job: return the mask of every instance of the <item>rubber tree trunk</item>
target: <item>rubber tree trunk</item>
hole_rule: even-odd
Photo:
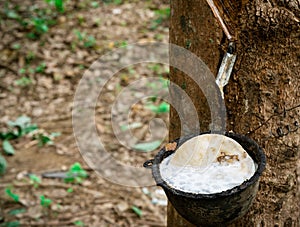
[[[300,226],[300,196],[299,179],[300,107],[300,75],[299,58],[300,54],[299,23],[300,10],[298,1],[266,0],[257,0],[248,2],[245,6],[236,9],[238,13],[237,21],[231,22],[230,27],[236,27],[238,58],[233,73],[228,84],[225,88],[225,97],[227,112],[227,129],[250,137],[263,147],[267,156],[267,167],[262,177],[257,197],[249,212],[231,226]],[[183,47],[194,53],[204,61],[215,75],[228,42],[205,0],[171,0],[171,17],[170,42]],[[193,101],[198,111],[202,131],[209,130],[210,116],[208,105],[197,85],[186,76],[178,70],[171,68],[170,79],[184,89]],[[168,209],[168,227],[193,226],[180,216],[170,203]],[[170,118],[170,140],[180,136],[180,122],[175,110],[171,107]],[[235,5],[239,5],[237,1],[230,1]]]

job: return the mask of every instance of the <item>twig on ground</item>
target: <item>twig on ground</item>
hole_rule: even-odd
[[[15,74],[15,75],[19,75],[17,71],[13,69],[9,66],[5,64],[1,63],[0,64],[0,68],[6,69],[7,70]]]

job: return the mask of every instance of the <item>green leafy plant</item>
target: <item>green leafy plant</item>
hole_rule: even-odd
[[[154,150],[158,148],[161,144],[161,141],[159,140],[155,140],[155,141],[143,143],[139,143],[134,145],[133,148],[137,150],[145,152],[149,152]]]
[[[137,214],[137,216],[141,218],[142,216],[142,210],[139,208],[135,206],[133,206],[131,207],[135,214]]]
[[[94,1],[91,2],[91,7],[96,8],[98,8],[100,6],[99,3],[100,2]]]
[[[20,74],[25,74],[26,73],[26,69],[25,68],[21,68],[19,71]]]
[[[22,46],[18,43],[16,43],[12,45],[12,48],[15,50],[19,50],[21,47]]]
[[[84,16],[82,15],[78,15],[77,17],[79,24],[80,25],[84,24],[84,23],[86,20]]]
[[[162,69],[162,65],[160,64],[151,64],[147,67],[150,69],[154,72],[158,74],[161,70]]]
[[[155,29],[165,21],[167,21],[169,19],[170,15],[170,8],[164,8],[166,9],[161,9],[153,11],[155,12],[156,18],[152,23],[151,27],[149,28],[154,29]]]
[[[0,138],[2,141],[2,149],[6,155],[14,155],[15,151],[10,141],[13,140],[20,138],[30,133],[33,139],[37,139],[38,141],[39,146],[42,146],[46,144],[53,144],[53,139],[61,134],[59,133],[52,133],[49,135],[45,132],[43,130],[39,130],[36,124],[32,124],[30,118],[26,116],[21,116],[14,121],[10,121],[7,123],[8,127],[8,130],[4,132],[0,132]],[[7,167],[7,164],[5,159],[0,153],[0,175],[4,174]]]
[[[64,0],[46,0],[44,1],[51,5],[54,5],[56,7],[57,11],[63,13],[65,11],[64,6]]]
[[[84,47],[87,48],[93,47],[96,43],[96,41],[94,37],[95,36],[90,36],[92,35],[88,36],[84,42]]]
[[[17,227],[21,226],[19,221],[13,221],[9,222],[5,222],[1,224],[0,223],[0,227]]]
[[[162,113],[168,113],[170,109],[170,105],[168,103],[164,102],[163,102],[159,105],[149,104],[145,107],[148,109],[149,109],[155,113],[159,114]]]
[[[0,176],[4,174],[6,171],[7,167],[7,163],[4,157],[0,154]]]
[[[82,222],[83,221],[78,220],[74,222],[74,225],[77,226],[81,226],[82,227],[86,225]]]
[[[20,18],[20,16],[16,11],[12,9],[8,9],[8,8],[6,5],[4,12],[7,17],[7,18],[12,19],[14,19],[19,20]]]
[[[70,167],[67,173],[67,177],[63,180],[67,183],[82,183],[83,179],[87,178],[88,176],[87,172],[81,167],[80,163],[76,162]]]
[[[42,63],[38,65],[35,69],[35,72],[40,73],[44,73],[46,68],[46,64],[47,63],[43,62]]]
[[[104,3],[108,4],[112,4],[119,5],[123,3],[123,0],[102,0]]]
[[[128,44],[127,41],[123,41],[125,40],[121,41],[118,41],[114,42],[114,46],[116,47],[120,47],[123,48],[127,47]]]
[[[9,140],[4,140],[2,144],[4,152],[6,153],[4,154],[10,155],[14,155],[15,152],[13,147],[10,143]]]
[[[114,0],[113,3],[117,5],[118,5],[122,4],[123,0]]]
[[[18,117],[15,121],[10,121],[7,123],[10,129],[8,133],[4,134],[2,134],[2,138],[3,137],[7,139],[12,139],[19,138],[25,135],[38,129],[37,125],[31,123],[31,118],[28,117],[23,115],[23,116]],[[1,138],[1,133],[0,132],[0,136]]]
[[[96,38],[95,40],[94,36],[90,35],[89,36],[84,32],[80,32],[80,31],[76,29],[75,31],[74,29],[74,32],[79,42],[80,43],[86,48],[90,48],[95,46],[96,42]]]
[[[3,142],[2,143],[2,148],[5,154],[10,155],[14,155],[15,151],[13,146],[11,145],[10,140],[13,140],[21,137],[37,129],[37,127],[35,124],[31,124],[31,119],[25,116],[21,116],[15,121],[10,121],[7,123],[8,127],[8,131],[4,132],[0,132],[0,138]],[[7,163],[4,157],[0,154],[0,175],[3,175],[5,172],[7,167]]]
[[[75,190],[71,187],[67,189],[68,194],[69,193],[71,193]]]
[[[7,123],[9,127],[9,130],[6,132],[0,132],[0,139],[2,139],[3,140],[2,145],[2,147],[5,153],[9,155],[13,155],[14,153],[14,149],[9,140],[16,139],[21,137],[37,129],[37,127],[35,124],[31,124],[31,119],[25,116],[20,116],[22,117],[17,118],[17,120],[13,122],[14,121],[10,121]]]
[[[6,153],[10,154],[14,154],[13,148],[9,142],[9,140],[16,139],[21,137],[27,134],[32,133],[38,129],[37,125],[31,123],[31,119],[29,117],[25,116],[21,116],[15,121],[10,121],[7,123],[10,129],[6,132],[0,132],[0,137],[4,142],[2,143],[3,149]],[[38,136],[34,135],[33,136],[34,139],[38,139],[41,145],[49,144],[53,144],[53,139],[61,134],[59,133],[51,133],[49,136],[45,134],[39,133],[37,133],[37,135]]]
[[[49,136],[42,134],[38,134],[36,137],[36,138],[38,141],[38,146],[40,146],[40,147],[45,145],[48,144],[53,144],[53,142]]]
[[[15,80],[15,83],[17,86],[24,87],[31,85],[33,83],[32,79],[28,78],[30,77],[23,76],[19,79]],[[26,72],[26,70],[25,69],[21,69],[20,72],[21,74]]]
[[[33,31],[27,34],[27,37],[31,39],[35,39],[39,38],[42,34],[47,33],[49,29],[49,25],[51,20],[45,19],[47,18],[39,17],[32,17],[29,21],[29,23],[27,23],[33,27]]]
[[[79,41],[83,41],[85,36],[86,36],[86,33],[83,33],[76,29],[75,28],[74,33],[77,37],[77,38]]]
[[[25,59],[26,61],[26,66],[23,68],[19,69],[19,74],[25,74],[25,75],[20,78],[14,81],[17,86],[21,86],[24,87],[33,84],[33,80],[27,76],[24,76],[28,74],[43,73],[45,73],[45,68],[46,70],[47,66],[45,62],[42,62],[34,68],[35,67],[30,67],[30,65],[33,59],[35,58],[34,53],[33,54],[32,52],[33,56],[29,55],[27,55]]]
[[[41,182],[41,178],[34,174],[31,174],[29,175],[30,183],[31,184],[35,187],[33,188],[38,188],[38,187]]]
[[[36,33],[40,35],[41,34],[48,32],[49,28],[46,20],[42,18],[35,17],[34,19],[33,17],[31,21],[35,29]]]
[[[45,208],[49,207],[52,203],[52,200],[48,198],[47,198],[43,195],[41,195],[40,198],[40,205]]]
[[[14,7],[14,10],[10,8],[7,0],[6,2],[4,12],[5,16],[10,19],[15,20],[26,30],[32,30],[26,36],[31,39],[35,39],[39,38],[43,34],[49,32],[49,27],[56,23],[55,19],[57,16],[57,12],[62,13],[65,11],[64,4],[64,0],[45,0],[49,5],[56,8],[56,10],[51,9],[51,7],[40,7],[35,4],[25,8],[25,13],[19,14],[17,11],[19,7]]]
[[[26,54],[25,59],[27,65],[31,63],[32,61],[36,59],[36,54],[32,51],[30,51]]]
[[[11,198],[16,202],[19,202],[19,195],[16,194],[11,191],[11,188],[6,188],[5,191],[6,195],[7,195]]]
[[[55,6],[58,11],[62,13],[64,12],[64,4],[63,0],[55,0]]]
[[[19,214],[27,212],[26,211],[26,209],[25,208],[21,208],[19,209],[14,209],[8,212],[9,215],[13,215],[14,216]]]
[[[53,139],[54,141],[54,138],[59,136],[62,134],[54,132],[49,135],[45,133],[39,133],[33,137],[37,140],[38,140],[38,146],[41,147],[48,144],[49,145],[50,145],[54,144]]]

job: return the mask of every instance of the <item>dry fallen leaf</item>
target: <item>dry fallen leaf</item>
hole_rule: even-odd
[[[177,143],[175,142],[171,143],[169,143],[165,145],[165,150],[168,151],[174,151],[176,149],[177,145]]]

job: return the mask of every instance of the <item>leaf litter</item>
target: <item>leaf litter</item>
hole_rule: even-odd
[[[48,15],[47,2],[26,0],[18,7],[13,7],[14,0],[5,7],[5,0],[0,4],[5,11],[0,12],[3,17],[1,24],[0,59],[0,94],[1,113],[0,122],[0,132],[7,130],[7,122],[14,131],[9,135],[15,138],[13,142],[5,140],[2,150],[14,156],[0,155],[0,180],[0,221],[7,226],[29,226],[33,225],[52,226],[165,226],[166,207],[153,204],[152,197],[156,198],[156,188],[149,188],[149,192],[146,196],[141,189],[124,187],[113,184],[97,176],[84,162],[77,148],[73,135],[71,114],[74,91],[86,68],[101,55],[119,46],[125,46],[129,43],[152,41],[168,41],[167,20],[163,20],[167,13],[168,1],[153,0],[148,2],[127,1],[111,2],[82,0],[78,1],[64,1],[54,0],[50,8],[59,10],[53,17],[55,23],[36,18],[28,28],[23,27],[31,17],[27,12],[29,8],[39,14],[39,9],[47,9],[41,15]],[[126,78],[118,75],[110,81],[112,89],[105,90],[105,97],[100,97],[96,109],[96,122],[102,130],[103,138],[110,146],[113,157],[126,164],[141,164],[154,155],[150,152],[139,152],[119,146],[109,125],[109,106],[116,92],[115,88],[124,86],[136,79],[157,74],[153,69],[141,65],[128,70]],[[139,110],[130,116],[130,123],[125,126],[120,126],[122,131],[129,131],[147,141],[150,132],[141,125],[147,125],[154,115],[159,115],[167,121],[169,106],[165,103],[153,103],[149,109],[141,102]],[[81,166],[72,170],[81,176],[78,184],[68,183],[62,179],[38,178],[45,172],[68,172],[69,167],[78,162]],[[155,141],[153,144],[137,143],[140,150],[145,151],[159,146],[162,141]],[[37,136],[39,143],[24,134],[42,132],[42,136]],[[44,132],[60,132],[54,143],[48,142],[58,134],[44,134]],[[28,29],[35,29],[31,36],[38,35],[39,37],[28,37]],[[76,175],[68,174],[76,183]],[[23,21],[18,20],[23,17],[27,18]],[[18,119],[14,122],[8,122],[12,119]],[[80,33],[74,34],[76,28]]]

